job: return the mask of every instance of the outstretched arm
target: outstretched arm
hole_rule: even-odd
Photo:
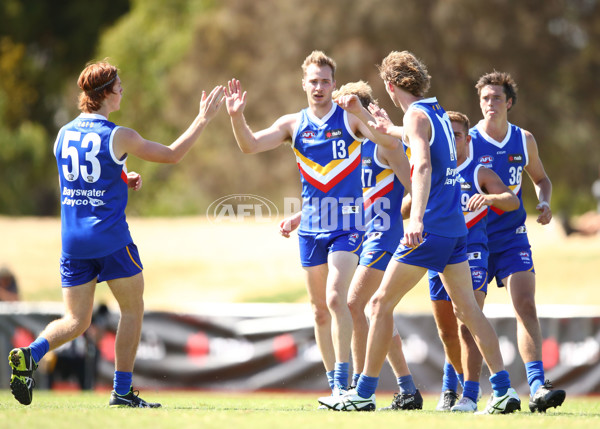
[[[243,113],[246,105],[247,92],[242,91],[241,83],[235,79],[231,79],[225,91],[227,110],[230,116],[233,132],[236,140],[240,149],[244,153],[257,153],[273,149],[285,142],[291,140],[291,132],[295,118],[294,115],[287,115],[280,118],[270,127],[259,132],[253,133],[247,124]]]
[[[120,159],[124,154],[131,154],[139,158],[149,161],[161,163],[176,163],[180,162],[196,141],[205,127],[216,114],[218,111],[224,98],[223,96],[224,88],[221,86],[217,86],[207,95],[203,90],[200,104],[199,113],[185,132],[176,140],[172,144],[168,146],[145,139],[138,134],[135,130],[123,127],[118,129],[114,138],[113,148],[116,157]]]

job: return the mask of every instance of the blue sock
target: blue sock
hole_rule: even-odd
[[[464,389],[465,382],[464,378],[464,374],[457,374],[457,377],[458,381],[463,389]]]
[[[452,364],[446,361],[444,364],[444,370],[442,384],[442,391],[450,390],[456,393],[458,384],[458,380],[456,372]]]
[[[352,377],[352,381],[351,386],[356,387],[356,386],[358,382],[359,376],[360,378],[360,373],[354,373]]]
[[[348,389],[349,366],[349,362],[335,362],[335,368],[334,379],[335,387],[339,387],[344,389]]]
[[[480,383],[475,381],[470,381],[466,380],[464,384],[463,393],[463,397],[467,397],[473,401],[473,402],[477,403],[478,393],[479,395],[479,389]]]
[[[115,371],[114,376],[113,385],[113,389],[117,394],[122,396],[128,394],[131,388],[132,384],[132,372]]]
[[[408,374],[410,375],[402,376],[397,378],[400,394],[410,394],[414,395],[416,392],[416,386],[415,386],[413,378],[411,374]]]
[[[505,395],[510,385],[509,373],[504,370],[492,375],[489,379],[491,383],[494,394],[497,397]]]
[[[531,396],[533,396],[540,386],[544,384],[544,370],[542,361],[533,361],[525,364],[526,371],[528,383],[530,387]]]
[[[356,388],[358,396],[364,398],[368,398],[375,393],[376,388],[378,383],[379,377],[371,377],[361,374]]]
[[[34,342],[30,344],[29,348],[30,348],[31,355],[36,364],[42,359],[49,350],[49,344],[46,339],[42,337],[38,337]]]
[[[327,379],[331,390],[335,389],[334,388],[334,370],[332,370],[327,372],[326,373]]]

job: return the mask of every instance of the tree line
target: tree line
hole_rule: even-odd
[[[480,75],[493,70],[509,71],[519,84],[518,101],[508,120],[532,132],[538,143],[540,155],[554,186],[553,210],[575,215],[595,207],[589,188],[598,175],[600,156],[596,141],[600,105],[593,93],[600,70],[599,41],[600,16],[598,0],[394,0],[259,0],[185,1],[136,0],[43,2],[22,0],[5,0],[0,8],[0,215],[57,215],[60,211],[53,146],[57,130],[77,114],[77,75],[87,62],[107,57],[119,67],[125,95],[120,110],[111,120],[139,131],[145,137],[169,145],[197,113],[201,90],[237,77],[248,92],[247,121],[254,130],[269,126],[278,116],[305,108],[306,99],[300,85],[302,60],[314,49],[321,49],[337,61],[337,85],[360,79],[370,82],[380,103],[398,124],[402,113],[390,103],[375,67],[391,50],[410,50],[426,63],[433,80],[430,95],[436,95],[445,109],[465,112],[473,124],[482,118],[474,85]],[[280,204],[284,197],[299,196],[298,172],[289,147],[251,156],[241,154],[235,142],[226,112],[220,112],[182,163],[176,166],[149,164],[130,158],[127,166],[144,176],[144,190],[131,195],[129,213],[139,215],[202,215],[210,203],[221,196],[237,193],[258,194]],[[523,189],[526,208],[532,212],[536,200],[530,182]]]

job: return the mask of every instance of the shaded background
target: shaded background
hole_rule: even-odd
[[[596,82],[600,73],[600,7],[597,0],[393,0],[313,0],[209,1],[112,0],[66,1],[2,0],[0,8],[0,215],[58,215],[60,209],[52,149],[57,129],[77,115],[77,76],[87,62],[107,57],[119,67],[125,93],[120,111],[110,116],[112,121],[136,129],[145,137],[169,145],[196,115],[201,91],[238,77],[248,92],[247,121],[256,130],[269,126],[278,116],[303,109],[307,100],[300,87],[302,61],[313,49],[321,49],[338,61],[337,84],[363,79],[371,83],[376,96],[398,124],[401,120],[401,113],[391,105],[378,76],[376,66],[391,50],[411,50],[426,63],[433,78],[431,91],[446,109],[464,111],[475,124],[481,116],[474,86],[479,76],[494,69],[510,72],[519,84],[518,102],[509,115],[510,121],[534,133],[542,159],[554,186],[553,212],[575,215],[595,208],[589,187],[598,176],[600,161],[597,127],[600,108]],[[286,146],[258,156],[242,155],[234,141],[227,114],[222,111],[201,137],[200,141],[177,168],[129,159],[128,168],[144,175],[145,192],[132,194],[128,215],[202,215],[211,201],[231,193],[255,193],[277,202],[300,193],[297,169]],[[526,210],[534,211],[535,201],[532,184],[527,179],[523,192]]]

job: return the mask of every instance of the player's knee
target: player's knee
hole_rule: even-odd
[[[326,306],[321,306],[313,305],[312,308],[315,325],[320,326],[326,325],[331,323],[331,316],[329,310]]]
[[[361,300],[356,297],[350,297],[348,301],[348,307],[353,318],[360,317],[364,317],[364,313],[366,305],[366,301],[365,303],[364,300]]]

